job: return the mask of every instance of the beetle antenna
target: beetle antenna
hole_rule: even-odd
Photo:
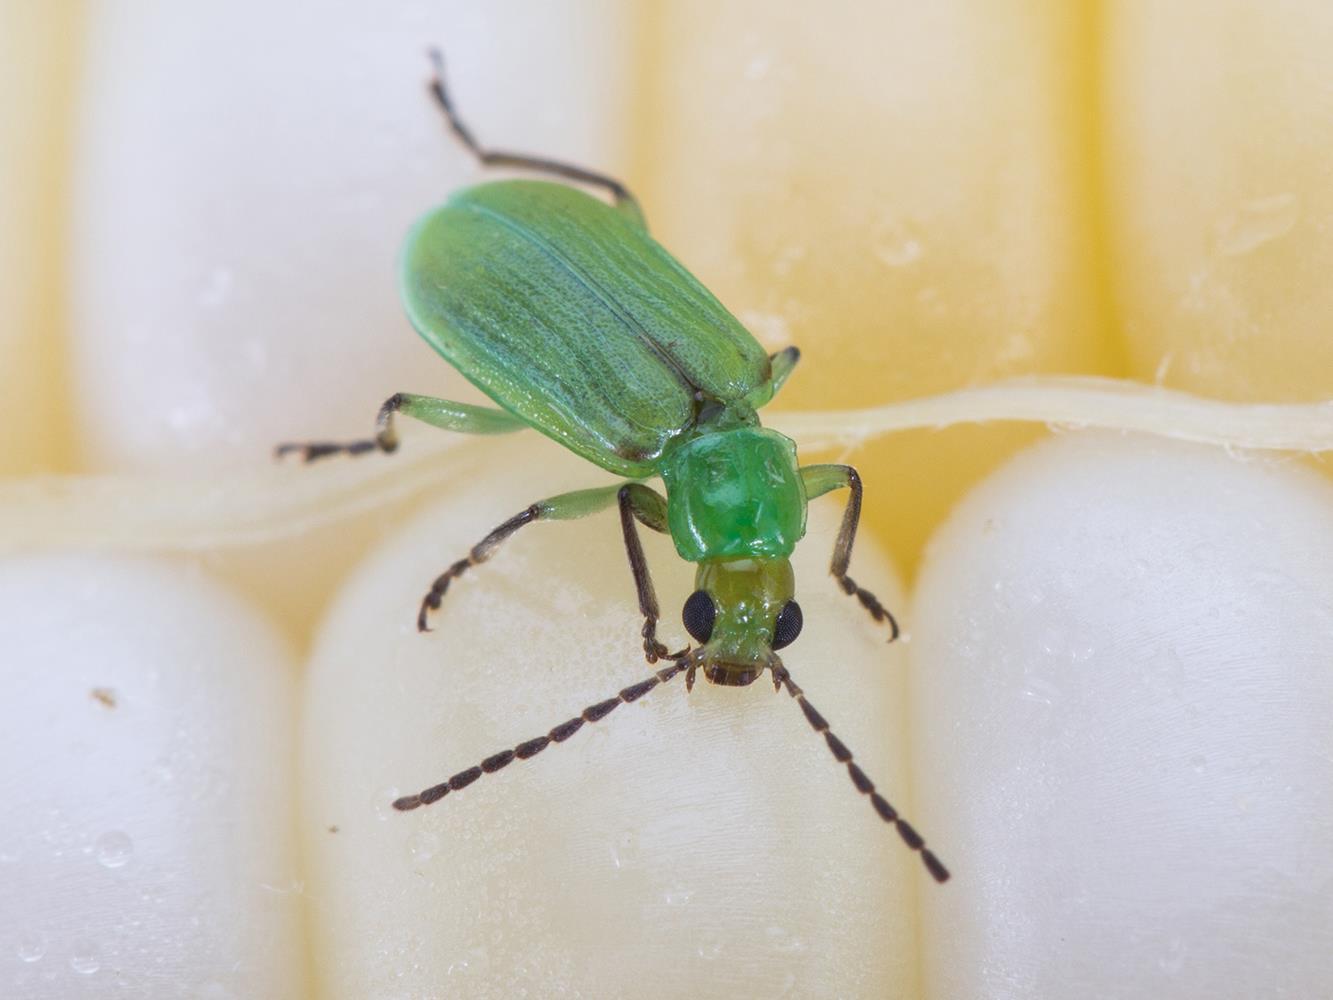
[[[792,679],[786,667],[779,660],[771,665],[775,687],[782,685],[799,704],[806,718],[815,731],[823,735],[835,759],[846,765],[853,784],[859,792],[869,796],[871,803],[882,820],[893,825],[908,848],[919,853],[924,866],[935,881],[942,883],[950,879],[950,873],[930,849],[925,846],[925,841],[920,835],[875,788],[872,782],[854,761],[852,753],[831,731],[828,723],[806,698],[803,691]]]
[[[521,743],[512,749],[499,752],[485,759],[478,765],[455,774],[446,781],[426,789],[419,793],[398,798],[392,804],[398,811],[408,811],[437,801],[450,793],[465,788],[483,775],[498,771],[516,759],[526,760],[540,752],[553,742],[560,744],[575,734],[584,724],[599,721],[620,705],[634,702],[660,684],[670,680],[684,669],[686,656],[682,655],[670,665],[659,670],[645,680],[621,690],[616,696],[588,707],[579,715],[553,728],[545,735]]]

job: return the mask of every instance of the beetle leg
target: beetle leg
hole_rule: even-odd
[[[468,434],[504,434],[526,429],[528,425],[519,418],[503,410],[413,394],[397,393],[384,402],[378,413],[376,435],[372,438],[348,442],[324,442],[282,443],[275,448],[275,456],[279,458],[291,453],[299,454],[306,463],[336,454],[361,455],[377,450],[387,453],[397,451],[398,439],[394,425],[394,415],[400,413],[442,429]]]
[[[452,132],[477,158],[483,165],[512,167],[531,170],[605,188],[611,194],[618,209],[640,226],[646,228],[646,222],[638,202],[623,183],[611,177],[577,166],[523,154],[490,150],[481,146],[470,130],[460,119],[454,107],[446,86],[442,53],[437,49],[432,49],[429,54],[436,71],[430,85],[430,90],[445,116]]]
[[[625,545],[636,587],[640,610],[644,617],[644,624],[641,632],[646,660],[651,664],[660,659],[678,659],[685,652],[671,653],[656,637],[656,627],[660,617],[660,611],[646,560],[635,524],[636,520],[652,530],[665,533],[668,529],[665,499],[649,487],[635,483],[622,486],[618,493],[621,521]]]
[[[849,488],[850,494],[835,546],[830,571],[846,594],[856,597],[877,622],[887,622],[891,628],[890,643],[901,635],[897,621],[872,593],[859,586],[847,573],[859,520],[862,503],[862,484],[858,473],[851,465],[809,465],[800,469],[808,500],[812,499],[839,488]]]
[[[455,562],[434,581],[421,603],[417,621],[418,631],[430,631],[427,623],[430,612],[438,609],[451,583],[469,569],[489,559],[500,544],[525,525],[538,520],[573,520],[604,510],[612,505],[623,487],[620,483],[609,486],[572,492],[536,502],[496,527],[471,549],[467,556]]]
[[[776,395],[792,372],[800,358],[800,349],[793,345],[770,356],[771,372],[771,393]]]

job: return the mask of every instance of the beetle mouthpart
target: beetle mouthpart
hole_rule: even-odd
[[[692,690],[696,672],[702,670],[705,679],[711,683],[723,686],[746,686],[757,680],[776,658],[757,663],[747,659],[737,659],[716,655],[705,646],[690,652],[680,663],[686,671],[686,691]]]
[[[764,671],[766,665],[749,663],[735,663],[713,660],[703,663],[704,676],[709,682],[724,686],[745,686],[754,682]]]

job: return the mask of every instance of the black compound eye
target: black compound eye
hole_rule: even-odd
[[[789,600],[782,609],[776,619],[771,647],[774,650],[780,649],[792,643],[800,634],[803,624],[803,616],[800,606],[793,600]]]
[[[683,624],[689,634],[699,643],[706,643],[711,636],[716,618],[716,609],[711,595],[702,589],[690,594],[683,607]]]

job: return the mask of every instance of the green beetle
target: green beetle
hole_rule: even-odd
[[[645,658],[670,665],[542,735],[393,804],[402,811],[435,801],[514,761],[532,756],[683,671],[688,691],[698,671],[716,685],[749,685],[768,669],[776,690],[785,687],[882,818],[892,824],[938,882],[950,875],[912,826],[886,801],[807,699],[775,652],[798,637],[802,624],[789,557],[805,531],[807,501],[839,488],[851,491],[830,567],[837,583],[898,637],[895,618],[847,573],[861,508],[862,486],[856,470],[846,465],[799,465],[793,441],[761,426],[757,413],[783,385],[800,356],[795,346],[770,356],[715,297],[650,236],[638,203],[620,181],[568,164],[484,149],[458,117],[446,89],[441,56],[430,88],[452,131],[484,164],[527,169],[606,189],[612,205],[561,182],[508,180],[466,188],[416,223],[407,238],[401,261],[401,296],[418,334],[501,409],[398,393],[383,404],[372,440],[279,445],[278,454],[298,453],[308,462],[331,455],[396,451],[395,414],[461,433],[496,434],[534,428],[626,482],[539,500],[500,525],[433,582],[417,613],[422,632],[454,579],[490,557],[502,542],[529,522],[580,518],[617,505],[643,621]],[[635,523],[670,535],[681,557],[698,565],[695,590],[683,605],[684,627],[699,645],[672,653],[656,637],[660,612]],[[666,497],[642,482],[655,476],[664,481]]]

